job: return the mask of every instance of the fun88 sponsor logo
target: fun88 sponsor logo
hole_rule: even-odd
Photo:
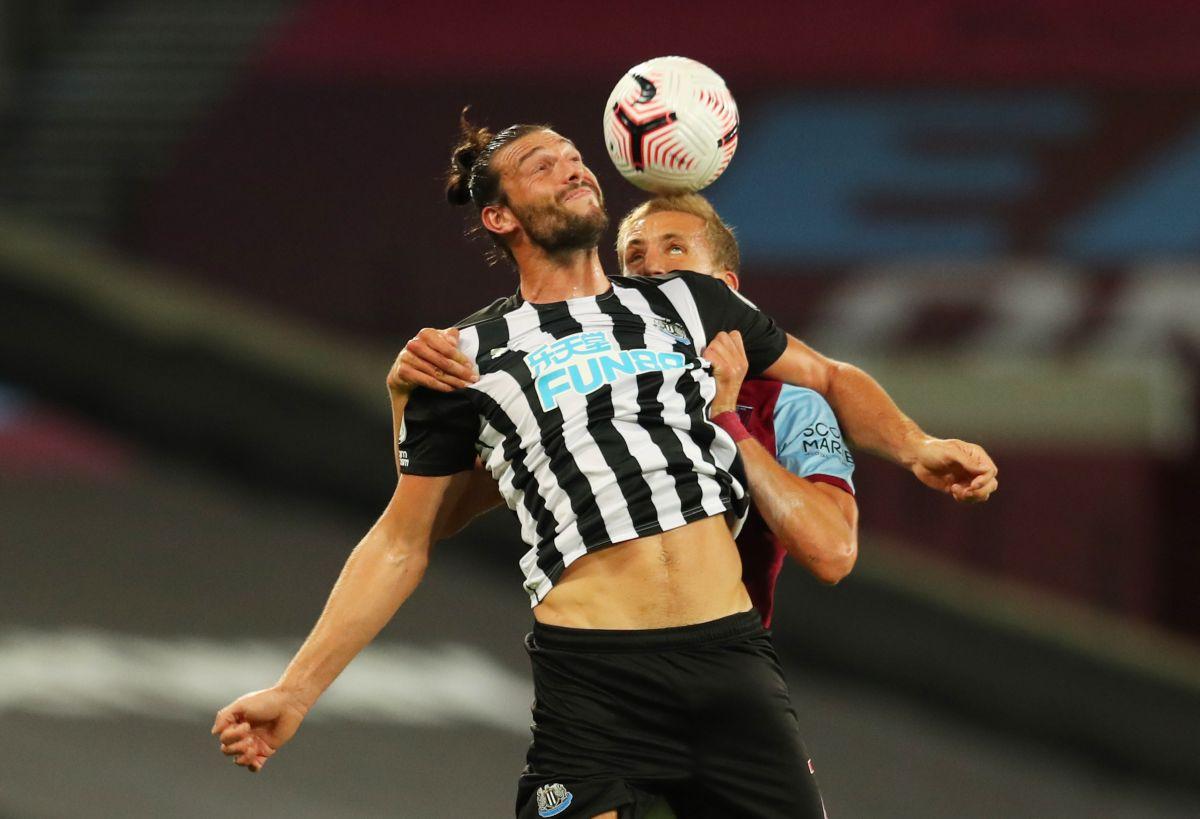
[[[644,349],[620,350],[607,333],[596,331],[587,331],[571,335],[541,347],[525,356],[524,360],[535,380],[535,387],[543,410],[548,411],[557,407],[561,394],[568,393],[587,395],[625,375],[686,368],[686,359],[682,353]]]

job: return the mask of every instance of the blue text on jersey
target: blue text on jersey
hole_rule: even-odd
[[[557,406],[559,395],[566,392],[587,395],[604,385],[613,383],[622,375],[633,375],[644,372],[686,368],[686,358],[682,353],[644,349],[620,350],[606,332],[590,331],[571,335],[542,346],[525,356],[524,360],[535,380],[536,389],[542,409],[547,412]]]

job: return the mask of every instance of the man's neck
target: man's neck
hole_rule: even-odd
[[[516,254],[520,276],[520,290],[522,298],[531,303],[551,303],[579,297],[599,295],[609,290],[611,285],[599,261],[598,248],[551,255],[539,249],[534,249],[524,254]]]

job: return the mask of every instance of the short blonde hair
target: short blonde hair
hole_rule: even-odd
[[[705,222],[704,236],[715,264],[722,270],[728,270],[740,275],[740,252],[732,228],[725,223],[706,198],[696,193],[657,196],[637,206],[623,218],[618,228],[616,246],[619,264],[624,271],[624,248],[628,241],[629,233],[634,223],[654,213],[667,212],[681,212],[698,217]]]

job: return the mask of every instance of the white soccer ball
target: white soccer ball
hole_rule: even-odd
[[[617,83],[608,100],[604,116],[605,140],[609,155],[620,173],[638,187],[657,193],[695,192],[716,181],[729,163],[737,147],[739,119],[736,104],[723,79],[709,67],[686,57],[669,56],[652,59],[630,69]]]

